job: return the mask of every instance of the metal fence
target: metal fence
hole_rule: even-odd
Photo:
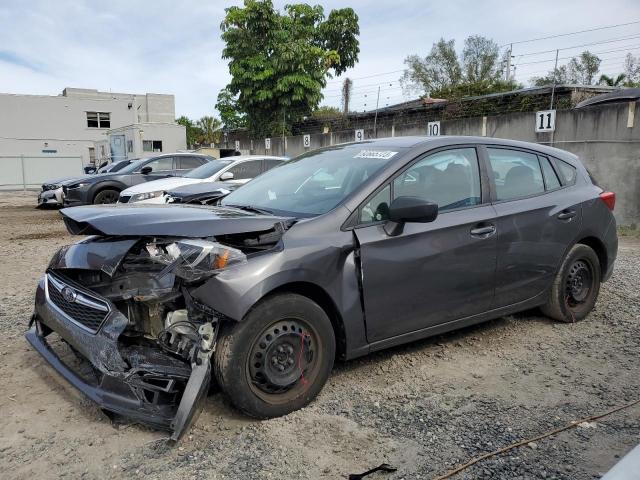
[[[84,174],[82,157],[77,156],[0,155],[0,190],[38,189],[43,182],[69,176],[80,175]]]

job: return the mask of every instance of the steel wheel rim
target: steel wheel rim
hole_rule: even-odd
[[[567,275],[565,283],[565,294],[567,299],[567,303],[570,308],[578,307],[586,302],[589,298],[593,288],[594,278],[593,267],[586,259],[577,259],[571,266]]]
[[[288,318],[273,322],[260,333],[254,340],[247,357],[246,368],[249,385],[253,393],[264,401],[271,404],[283,404],[295,399],[311,386],[317,377],[323,360],[323,346],[316,329],[304,320],[297,318]]]

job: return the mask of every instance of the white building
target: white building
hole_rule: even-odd
[[[69,156],[80,157],[85,165],[98,159],[109,158],[134,158],[151,155],[158,151],[169,152],[186,149],[186,136],[184,127],[175,124],[175,100],[173,95],[157,94],[133,94],[102,92],[90,89],[65,88],[60,96],[0,94],[0,156],[47,156],[58,157]]]

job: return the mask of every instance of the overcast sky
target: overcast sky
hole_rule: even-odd
[[[229,80],[226,62],[221,59],[222,44],[219,27],[226,6],[242,2],[194,0],[111,0],[107,1],[57,0],[2,0],[0,4],[0,92],[57,95],[66,87],[95,88],[105,91],[136,93],[172,93],[176,99],[176,114],[194,118],[213,113],[217,94]],[[422,0],[364,1],[329,0],[321,2],[328,14],[329,9],[352,6],[360,17],[360,56],[358,65],[346,74],[354,79],[354,110],[374,108],[377,86],[381,85],[381,106],[405,100],[398,82],[405,57],[413,52],[424,56],[439,37],[454,38],[459,49],[467,36],[477,34],[492,38],[500,45],[541,37],[640,20],[640,0],[534,1],[451,1],[429,2]],[[561,59],[588,49],[603,58],[601,73],[620,73],[627,50],[640,57],[640,24],[533,42],[514,45],[517,80],[526,83],[534,75],[541,75],[553,67],[554,53],[523,54],[600,42],[606,43],[560,51]],[[340,105],[340,79],[327,85],[325,104]],[[274,1],[280,9],[291,1]]]

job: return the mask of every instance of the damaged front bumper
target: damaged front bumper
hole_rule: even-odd
[[[210,362],[215,334],[211,322],[201,326],[203,341],[191,363],[175,358],[150,343],[125,345],[119,344],[118,339],[128,324],[128,320],[109,300],[48,272],[40,281],[37,288],[35,309],[26,338],[53,368],[75,387],[105,410],[157,428],[172,431],[172,439],[177,441],[195,419],[208,390],[211,372]],[[46,339],[53,331],[94,367],[95,375],[81,375],[64,362]]]

